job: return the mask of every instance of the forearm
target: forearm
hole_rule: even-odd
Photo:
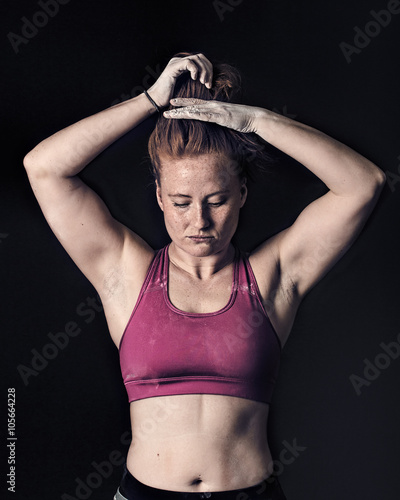
[[[40,173],[51,173],[58,176],[66,177],[75,175],[81,171],[86,165],[111,144],[149,116],[154,113],[155,109],[143,93],[134,98],[106,109],[100,112],[79,121],[54,134],[41,142],[30,152],[25,156],[24,165],[28,170]]]
[[[256,133],[265,140],[302,164],[322,180],[333,193],[343,196],[368,195],[385,179],[384,173],[374,164],[350,148],[321,132],[313,128],[262,108],[258,108],[256,118],[254,122]]]

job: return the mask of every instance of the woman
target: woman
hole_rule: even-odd
[[[269,405],[279,365],[280,350],[288,338],[297,310],[304,296],[334,265],[355,240],[376,203],[385,179],[383,172],[365,158],[317,130],[265,109],[230,102],[239,81],[234,69],[224,64],[215,68],[203,54],[182,53],[172,58],[154,85],[143,94],[73,124],[40,143],[23,159],[31,185],[47,220],[59,241],[100,294],[112,339],[120,351],[121,369],[131,405],[132,438],[122,482],[115,496],[116,500],[149,498],[285,499],[277,477],[273,473],[273,463],[266,434]],[[160,116],[148,144],[156,183],[156,195],[172,243],[156,252],[138,235],[114,219],[101,199],[78,176],[79,172],[104,149],[149,116],[169,106]],[[247,198],[246,171],[250,158],[261,158],[258,136],[304,165],[327,185],[329,191],[306,207],[292,225],[262,243],[248,255],[235,248],[231,241],[237,227],[240,210]]]

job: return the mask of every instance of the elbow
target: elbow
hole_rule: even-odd
[[[385,174],[380,168],[376,167],[376,187],[379,189],[381,189],[384,185],[386,182],[386,176]]]
[[[23,163],[25,170],[29,170],[32,168],[33,162],[33,156],[32,151],[25,155],[25,156],[23,160]]]
[[[26,154],[23,160],[23,164],[25,169],[27,170],[31,170],[37,167],[38,161],[37,147],[36,145],[33,149]]]
[[[378,198],[386,182],[386,176],[384,172],[376,166],[376,170],[374,178],[369,184],[364,193],[367,197],[367,199],[376,199]]]
[[[35,177],[43,175],[45,171],[44,167],[45,163],[45,160],[41,154],[37,151],[37,147],[36,147],[24,156],[23,163],[24,167],[29,176],[35,176]]]
[[[379,195],[383,188],[386,182],[386,176],[384,172],[381,169],[377,168],[378,172],[377,173],[377,179],[374,192],[378,195]]]

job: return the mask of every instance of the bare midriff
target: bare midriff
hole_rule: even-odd
[[[236,397],[201,394],[155,397],[131,402],[132,441],[127,458],[127,468],[137,480],[152,487],[166,490],[192,492],[201,491],[224,491],[249,487],[259,483],[272,474],[272,459],[267,440],[268,404]]]

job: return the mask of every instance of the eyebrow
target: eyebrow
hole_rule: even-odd
[[[221,194],[225,194],[229,192],[229,190],[220,190],[206,195],[206,198]],[[168,194],[169,197],[176,197],[189,198],[193,198],[189,195],[179,193],[175,193],[173,194]]]

